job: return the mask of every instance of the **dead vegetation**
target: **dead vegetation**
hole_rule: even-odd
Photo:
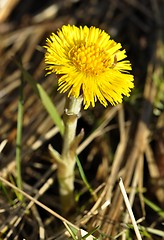
[[[70,225],[76,229],[82,228],[89,232],[98,227],[93,234],[97,239],[135,239],[133,228],[124,204],[118,183],[119,177],[122,178],[135,216],[139,223],[139,228],[143,239],[164,239],[162,231],[164,214],[161,210],[164,206],[164,115],[163,111],[164,97],[163,65],[164,61],[163,30],[162,16],[164,4],[162,0],[138,0],[132,1],[128,0],[118,1],[107,0],[102,1],[94,0],[75,1],[71,0],[51,1],[27,1],[9,0],[0,2],[0,54],[1,58],[0,65],[0,164],[1,170],[0,225],[0,239],[68,239],[68,233],[62,223]],[[57,128],[29,84],[25,82],[23,89],[24,104],[21,158],[24,197],[24,201],[19,201],[19,193],[13,185],[16,185],[16,150],[17,116],[20,80],[23,74],[15,61],[19,61],[35,80],[40,83],[52,99],[62,117],[64,104],[64,96],[56,92],[57,82],[54,76],[45,77],[44,51],[42,47],[45,43],[46,37],[64,24],[69,24],[80,25],[94,25],[108,31],[117,42],[121,42],[126,49],[133,66],[133,73],[135,77],[135,89],[130,99],[125,99],[124,104],[105,109],[98,104],[96,108],[83,111],[79,121],[78,132],[84,127],[85,137],[78,149],[78,155],[92,191],[91,192],[82,179],[77,166],[76,173],[76,199],[78,199],[76,209],[63,218],[60,206],[56,176],[56,166],[52,163],[47,147],[50,142],[57,150],[61,149],[62,140]],[[13,184],[9,186],[6,180]]]

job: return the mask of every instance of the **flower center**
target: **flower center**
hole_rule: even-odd
[[[72,48],[69,53],[69,56],[74,66],[76,66],[80,71],[85,73],[89,75],[98,75],[104,72],[109,65],[109,59],[107,59],[106,55],[104,50],[94,44],[89,46],[84,45],[86,44],[81,43],[81,44]]]

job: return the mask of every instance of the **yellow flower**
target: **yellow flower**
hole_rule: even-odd
[[[87,109],[90,105],[94,107],[97,100],[106,107],[108,104],[107,100],[113,105],[122,102],[122,95],[129,96],[129,93],[134,86],[133,81],[133,75],[129,74],[129,70],[131,70],[131,63],[127,60],[122,60],[127,57],[125,50],[119,50],[122,48],[121,44],[111,40],[109,35],[104,31],[100,30],[99,28],[93,27],[88,28],[87,26],[81,27],[72,26],[68,25],[64,25],[61,30],[58,30],[57,34],[52,33],[49,40],[48,38],[45,48],[47,49],[45,56],[45,62],[47,65],[48,74],[55,72],[57,74],[61,75],[58,81],[59,88],[57,89],[61,92],[69,91],[68,96],[73,96],[77,99],[82,93],[84,100],[84,109]]]

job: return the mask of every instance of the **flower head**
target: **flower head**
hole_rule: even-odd
[[[46,70],[48,70],[48,74],[55,72],[57,74],[61,75],[58,81],[58,89],[60,92],[64,92],[68,91],[68,96],[73,96],[77,99],[82,93],[84,100],[84,108],[87,109],[90,105],[94,107],[97,100],[106,107],[108,105],[108,101],[113,105],[122,102],[122,95],[129,96],[129,93],[134,86],[133,81],[133,75],[129,74],[129,70],[131,70],[131,63],[127,60],[123,60],[127,57],[125,50],[119,50],[122,48],[121,44],[111,40],[109,35],[104,31],[100,30],[99,28],[93,27],[88,28],[87,26],[82,27],[70,26],[64,26],[55,34],[53,33],[47,41],[45,48],[47,49],[45,56],[45,61],[47,65]]]

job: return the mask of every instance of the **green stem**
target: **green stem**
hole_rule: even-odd
[[[67,99],[66,104],[64,116],[64,123],[65,127],[63,139],[63,145],[61,157],[62,163],[58,162],[58,172],[59,188],[63,209],[66,211],[71,208],[74,204],[74,198],[73,194],[74,190],[74,171],[76,160],[76,151],[77,145],[76,141],[78,141],[76,138],[76,131],[77,123],[80,111],[83,98],[81,97],[77,98],[71,97]]]

